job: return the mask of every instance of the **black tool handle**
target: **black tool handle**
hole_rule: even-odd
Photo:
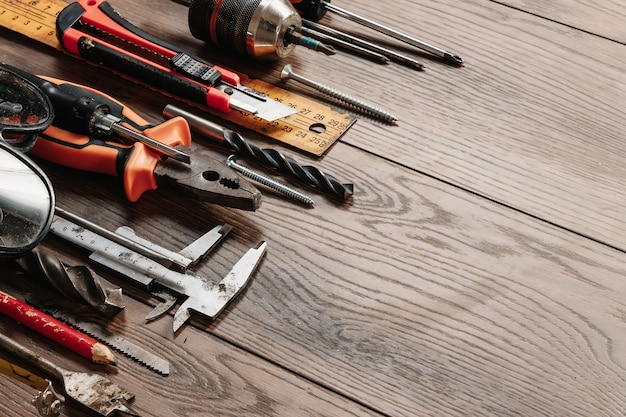
[[[330,0],[326,1],[322,0],[289,0],[292,4],[301,15],[307,19],[317,22],[323,18],[327,11],[328,10],[324,7],[324,3],[330,3]]]

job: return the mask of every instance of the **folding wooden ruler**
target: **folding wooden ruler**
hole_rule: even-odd
[[[325,105],[260,80],[252,79],[240,74],[242,84],[265,94],[270,98],[285,104],[297,110],[296,114],[270,122],[248,113],[233,111],[226,113],[208,110],[211,114],[289,145],[315,156],[321,156],[349,129],[356,119],[348,113],[340,113]],[[0,26],[19,33],[59,50],[63,50],[56,36],[56,22],[58,14],[69,4],[61,0],[0,0]]]

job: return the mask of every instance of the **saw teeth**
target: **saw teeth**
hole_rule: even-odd
[[[45,302],[30,293],[26,298],[29,303],[34,305],[45,312],[94,338],[130,358],[149,369],[161,375],[165,376],[169,375],[169,362],[162,358],[125,339],[120,336],[115,335],[102,326],[96,323],[83,321],[72,314],[47,301]],[[141,359],[137,354],[144,358],[149,358],[149,360]]]
[[[141,359],[125,349],[108,340],[95,332],[76,323],[72,323],[72,321],[62,320],[79,329],[87,334],[137,362],[138,363],[155,372],[165,376],[169,375],[169,363],[163,359],[159,358],[135,345],[137,349],[140,349],[148,354],[154,356],[153,361],[163,361],[160,367]],[[112,336],[117,339],[131,345],[132,343],[118,336]]]

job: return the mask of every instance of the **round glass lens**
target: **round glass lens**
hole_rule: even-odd
[[[54,198],[47,182],[43,179],[28,165],[17,156],[17,151],[9,152],[6,148],[0,147],[0,255],[13,254],[18,254],[35,246],[47,231],[54,207]]]

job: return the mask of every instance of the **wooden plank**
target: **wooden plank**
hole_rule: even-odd
[[[566,1],[557,1],[547,2],[531,0],[505,0],[500,3],[526,11],[566,25],[574,27],[621,43],[626,45],[626,28],[623,23],[626,18],[626,11],[623,3],[617,0],[613,1],[602,1],[601,3],[584,0],[580,0],[572,2]]]
[[[59,206],[72,202],[74,210],[111,228],[118,222],[131,223],[138,232],[153,239],[169,235],[168,244],[176,248],[220,220],[234,225],[233,236],[199,269],[221,277],[246,248],[265,238],[269,251],[246,292],[213,324],[196,323],[220,338],[331,389],[385,415],[401,416],[424,415],[596,415],[624,408],[624,348],[624,254],[454,188],[342,145],[325,160],[328,170],[350,175],[361,185],[354,203],[341,207],[323,199],[309,212],[281,199],[268,197],[259,211],[250,213],[199,205],[178,199],[172,193],[152,194],[131,207],[106,191],[86,195],[101,180],[91,177],[74,186],[62,169],[52,177],[59,189]],[[176,338],[177,345],[197,333],[186,327]],[[172,199],[168,206],[158,205],[162,197]],[[198,346],[207,343],[199,335]]]
[[[344,56],[325,58],[305,50],[293,57],[300,70],[391,109],[402,120],[396,128],[361,119],[323,160],[314,162],[321,168],[356,184],[354,200],[344,204],[316,195],[316,207],[308,210],[268,193],[259,212],[251,213],[191,202],[168,190],[146,194],[135,204],[126,203],[116,180],[43,164],[57,190],[57,204],[112,229],[122,224],[132,225],[141,235],[176,250],[216,224],[227,222],[235,227],[229,239],[199,268],[199,272],[221,277],[247,248],[268,240],[268,253],[247,290],[214,323],[201,322],[173,337],[169,316],[147,327],[139,323],[149,307],[137,302],[113,326],[127,336],[160,347],[181,371],[153,392],[153,375],[131,362],[110,377],[137,390],[139,408],[147,415],[377,415],[398,416],[623,415],[625,382],[624,253],[526,215],[521,210],[605,241],[620,242],[621,211],[621,156],[623,62],[614,43],[596,39],[492,3],[450,2],[422,5],[401,1],[379,18],[400,27],[410,19],[425,39],[438,41],[467,60],[466,68],[453,69],[429,60],[426,73],[368,65]],[[156,93],[135,89],[109,73],[38,46],[8,33],[0,43],[5,60],[33,71],[89,83],[119,97],[154,122],[167,100]],[[200,50],[200,44],[185,34],[182,7],[158,0],[150,17],[137,1],[111,3],[130,19],[168,38]],[[0,409],[4,415],[24,415],[30,393],[0,379]],[[282,63],[252,65],[224,57],[236,68],[274,81]],[[53,238],[45,243],[70,260],[85,262],[85,254]],[[362,2],[365,12],[380,10],[380,3]],[[60,360],[69,367],[79,363],[67,355]],[[20,332],[20,340],[33,339]]]
[[[490,2],[439,2],[426,6],[400,1],[387,13],[380,13],[381,4],[368,3],[363,13],[379,16],[383,23],[406,30],[461,55],[467,64],[462,68],[451,68],[430,60],[424,74],[392,65],[373,77],[374,66],[360,66],[338,59],[336,72],[346,74],[338,83],[348,92],[362,91],[364,79],[368,81],[369,99],[401,117],[397,127],[365,122],[358,123],[344,141],[550,222],[622,249],[626,249],[624,234],[626,196],[622,184],[625,176],[623,134],[626,130],[626,51],[625,46]],[[303,75],[315,77],[315,67],[302,66]],[[413,31],[401,10],[412,10]]]

